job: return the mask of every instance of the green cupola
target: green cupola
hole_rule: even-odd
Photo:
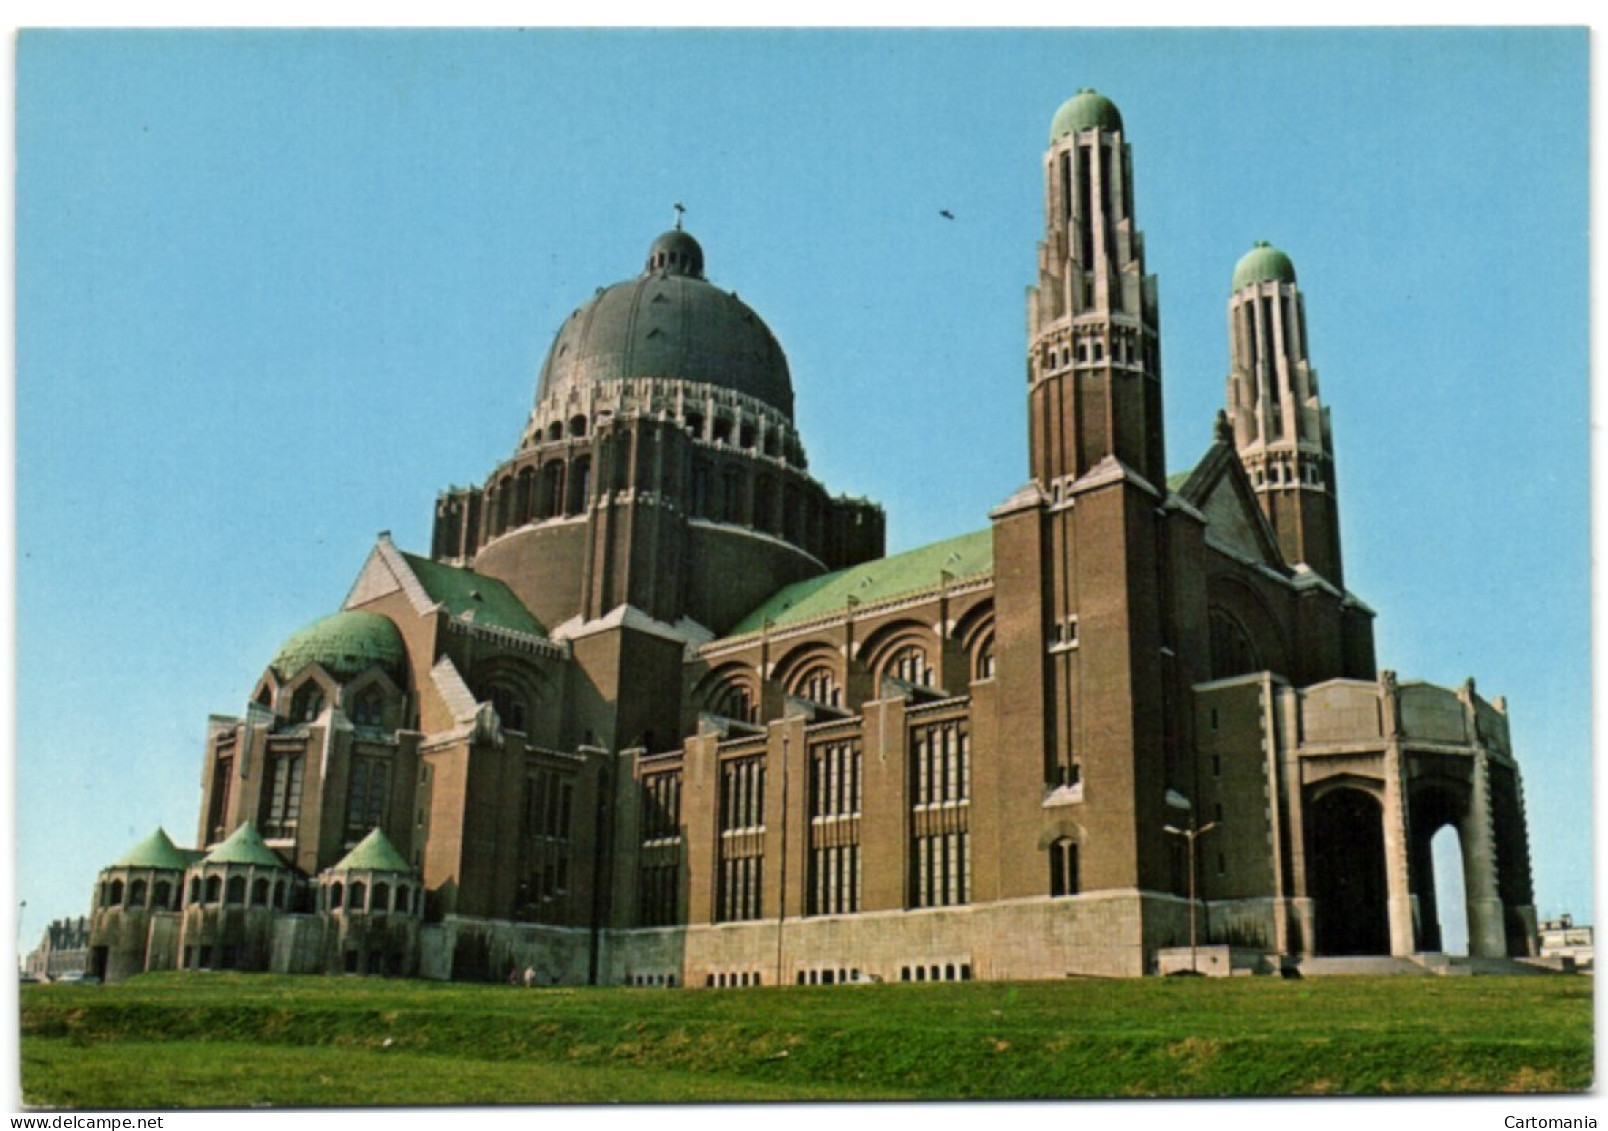
[[[1085,88],[1061,105],[1052,121],[1050,139],[1052,143],[1065,135],[1079,133],[1090,128],[1098,128],[1110,131],[1121,131],[1123,127],[1121,114],[1113,102],[1091,89]]]
[[[1265,282],[1296,283],[1296,273],[1292,262],[1286,254],[1266,241],[1257,241],[1252,249],[1240,259],[1233,272],[1231,289],[1236,292],[1246,287]]]
[[[389,618],[369,611],[345,610],[319,620],[293,634],[280,649],[270,666],[280,679],[289,679],[309,663],[317,662],[336,678],[344,680],[377,665],[401,683],[406,666],[406,650],[400,632]]]
[[[359,871],[411,873],[412,869],[392,843],[379,828],[375,828],[340,861],[328,870],[333,873]]]
[[[152,869],[182,871],[188,868],[193,858],[175,846],[163,829],[159,827],[156,831],[138,843],[109,866],[115,868],[148,868]]]

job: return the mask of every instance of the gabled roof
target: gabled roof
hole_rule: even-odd
[[[375,828],[340,861],[330,868],[330,872],[371,871],[410,873],[412,868],[379,828]]]
[[[1257,502],[1247,475],[1231,440],[1220,435],[1191,471],[1168,476],[1168,486],[1206,518],[1208,538],[1218,545],[1248,559],[1261,562],[1285,572],[1288,568],[1268,519]]]
[[[400,556],[432,600],[445,606],[455,620],[472,611],[474,623],[540,636],[546,636],[545,629],[503,582],[470,570],[450,566],[413,554],[401,552]]]
[[[161,827],[126,852],[108,867],[146,868],[181,871],[186,869],[201,853],[178,849]]]
[[[246,864],[284,868],[286,864],[280,856],[267,847],[253,823],[248,821],[240,826],[224,841],[201,859],[203,864]]]
[[[746,616],[729,632],[730,637],[758,631],[769,621],[776,628],[844,609],[850,599],[866,605],[940,586],[946,572],[952,582],[992,572],[993,566],[993,530],[985,529],[789,585],[773,595]]]

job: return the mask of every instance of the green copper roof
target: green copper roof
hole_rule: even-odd
[[[377,664],[398,680],[406,668],[406,652],[400,632],[388,618],[376,613],[360,610],[346,610],[324,618],[298,631],[288,639],[270,665],[279,678],[288,679],[311,662],[318,662],[337,679],[353,676]]]
[[[474,622],[540,636],[546,631],[503,582],[472,571],[449,566],[415,555],[403,553],[403,557],[431,599],[444,605],[455,619],[473,609]]]
[[[1264,282],[1273,281],[1293,284],[1297,281],[1293,263],[1287,255],[1266,241],[1257,241],[1251,250],[1240,259],[1233,273],[1231,289],[1237,291],[1245,287]]]
[[[411,869],[407,862],[379,828],[375,828],[339,862],[330,868],[331,872],[370,871],[409,873]]]
[[[1168,489],[1175,492],[1181,489],[1193,473],[1193,469],[1173,473],[1168,476],[1166,481],[1166,485]]]
[[[236,829],[231,835],[203,858],[202,864],[250,864],[286,868],[283,860],[265,844],[253,823],[248,821]]]
[[[1122,116],[1113,102],[1091,89],[1085,89],[1080,91],[1060,107],[1053,119],[1050,134],[1051,143],[1063,136],[1092,128],[1099,128],[1111,131],[1121,131],[1123,127]]]
[[[196,854],[186,852],[177,848],[161,827],[141,841],[109,866],[114,867],[148,868],[181,871],[189,867]]]
[[[989,528],[790,585],[774,594],[730,631],[733,636],[760,630],[767,621],[778,627],[843,610],[851,597],[865,605],[939,586],[944,572],[957,581],[993,570],[993,531]]]

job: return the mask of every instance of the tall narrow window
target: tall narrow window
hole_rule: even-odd
[[[232,786],[234,759],[232,755],[218,758],[215,762],[208,817],[208,840],[214,842],[223,839],[228,821]]]
[[[1049,850],[1050,876],[1050,894],[1055,897],[1075,895],[1079,890],[1079,865],[1077,844],[1069,838],[1059,838],[1051,844]]]
[[[263,835],[272,838],[294,837],[299,820],[303,773],[303,756],[300,751],[288,752],[270,752],[265,776],[267,788],[262,819]]]
[[[360,757],[353,760],[348,796],[347,815],[348,836],[360,835],[383,825],[388,798],[390,766],[388,761],[376,758]]]

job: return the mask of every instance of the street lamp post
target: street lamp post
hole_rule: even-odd
[[[1191,971],[1198,974],[1198,952],[1196,882],[1196,839],[1217,826],[1216,820],[1196,828],[1193,803],[1173,790],[1167,790],[1166,801],[1169,806],[1187,811],[1189,815],[1189,827],[1185,830],[1172,825],[1164,826],[1164,832],[1184,838],[1187,844],[1188,889],[1191,965]]]

